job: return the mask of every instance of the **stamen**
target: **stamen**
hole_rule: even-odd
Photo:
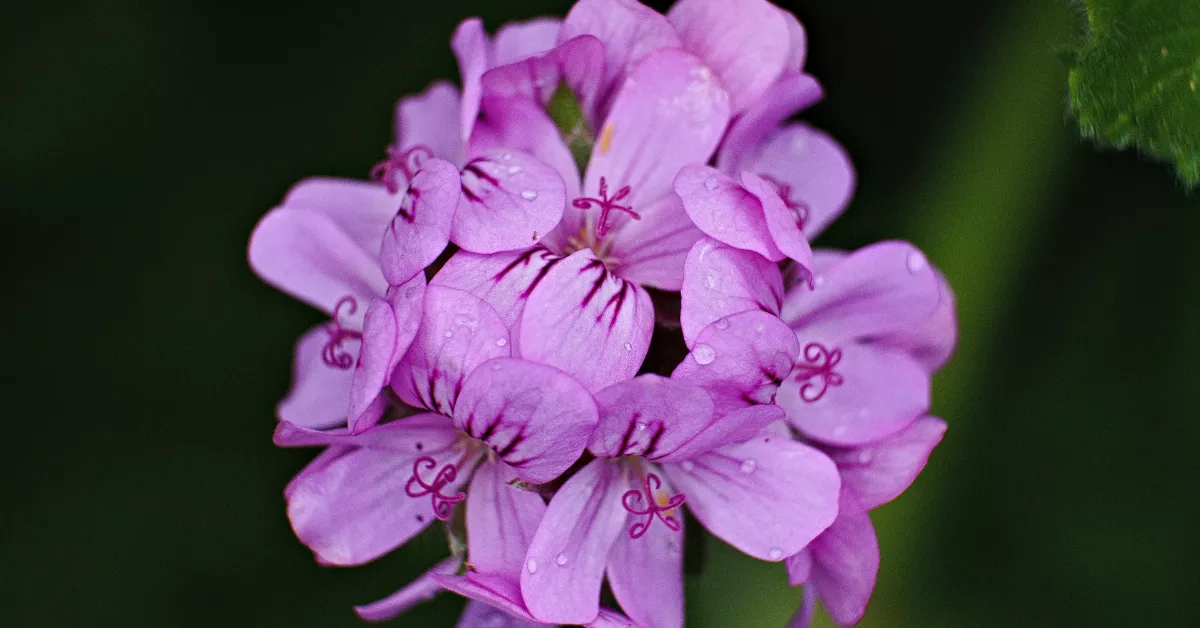
[[[455,481],[457,474],[457,467],[453,464],[448,464],[442,467],[436,474],[432,483],[426,483],[421,475],[422,466],[427,470],[433,469],[437,463],[432,457],[424,456],[415,460],[413,466],[413,474],[404,487],[408,497],[417,498],[430,494],[432,507],[435,517],[443,521],[449,520],[454,504],[466,499],[466,493],[460,492],[451,496],[444,495],[440,492],[449,483]],[[414,489],[414,483],[419,485],[420,489]]]
[[[354,358],[345,349],[342,345],[348,339],[361,340],[362,336],[361,332],[346,328],[341,318],[355,314],[357,310],[357,302],[355,298],[349,295],[344,297],[336,304],[332,320],[326,329],[329,339],[322,349],[322,359],[328,366],[344,370],[353,367]]]
[[[807,402],[811,403],[820,399],[830,387],[839,386],[844,383],[843,377],[833,370],[842,358],[842,351],[837,348],[830,350],[820,343],[812,342],[805,346],[802,354],[803,360],[809,364],[797,365],[796,382],[804,382],[799,391],[802,399]],[[820,381],[808,381],[818,377]]]
[[[608,222],[609,214],[614,210],[619,210],[628,213],[632,218],[640,220],[641,216],[629,206],[621,205],[617,203],[631,194],[631,186],[623,186],[612,197],[608,197],[608,190],[606,178],[601,176],[599,186],[599,198],[591,197],[583,197],[575,199],[572,203],[574,207],[584,210],[588,209],[594,205],[600,209],[600,215],[597,221],[596,233],[598,238],[603,238],[609,230]]]
[[[684,504],[686,500],[684,493],[679,493],[667,498],[665,493],[658,494],[663,500],[657,500],[655,491],[662,487],[662,483],[659,477],[652,473],[648,473],[645,478],[644,485],[644,498],[641,490],[630,490],[623,494],[622,501],[623,507],[630,513],[636,515],[646,515],[646,521],[634,523],[628,532],[632,539],[638,539],[646,533],[656,517],[660,520],[672,531],[679,532],[682,526],[679,520],[670,513]],[[637,506],[644,499],[647,505],[644,509]]]
[[[791,185],[770,175],[762,174],[761,177],[766,181],[772,184],[781,198],[792,213],[798,227],[803,230],[811,214],[811,208],[801,200],[795,200],[791,198],[792,190]]]
[[[399,188],[393,175],[398,171],[402,172],[406,181],[410,181],[421,168],[423,161],[434,156],[433,151],[425,145],[416,145],[402,152],[393,146],[389,146],[386,150],[388,157],[374,166],[370,172],[370,179],[383,183],[390,194],[398,194]]]

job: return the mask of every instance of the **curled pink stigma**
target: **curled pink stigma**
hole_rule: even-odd
[[[792,213],[798,227],[802,230],[809,219],[811,210],[807,204],[800,200],[794,200],[792,197],[792,186],[785,182],[770,175],[762,174],[761,178],[770,183],[776,190],[778,194],[788,208]]]
[[[842,350],[835,348],[830,350],[819,343],[813,342],[807,344],[804,348],[802,356],[806,364],[797,364],[795,382],[805,382],[800,389],[800,396],[805,401],[811,403],[820,399],[830,387],[840,386],[844,381],[841,375],[833,370],[842,358]]]
[[[435,468],[437,463],[432,457],[422,456],[414,461],[412,476],[405,485],[405,492],[409,497],[418,498],[430,494],[432,507],[435,517],[443,521],[448,520],[454,505],[467,497],[463,491],[451,496],[444,495],[440,492],[449,483],[454,481],[457,476],[457,467],[452,464],[445,465],[436,474],[432,483],[426,483],[421,474],[422,467],[427,470]],[[421,488],[414,488],[414,483]]]
[[[361,339],[361,332],[346,328],[341,318],[345,316],[353,315],[357,309],[357,300],[351,296],[344,296],[335,306],[332,321],[326,329],[329,339],[322,349],[322,359],[328,366],[345,370],[352,367],[354,359],[343,347],[343,342],[349,339]]]
[[[606,178],[601,176],[599,186],[599,198],[591,197],[576,198],[572,203],[574,207],[585,210],[593,206],[599,207],[600,213],[597,222],[597,229],[596,234],[598,238],[603,238],[608,231],[608,223],[609,215],[614,209],[628,213],[632,218],[640,220],[641,216],[629,206],[617,204],[631,193],[631,186],[625,186],[619,189],[612,197],[608,197],[608,190]]]
[[[677,532],[681,530],[681,523],[676,517],[667,513],[679,508],[686,500],[685,495],[681,493],[676,494],[667,499],[665,504],[659,504],[656,500],[654,491],[658,490],[662,485],[660,478],[652,473],[647,473],[644,483],[644,491],[635,489],[627,491],[622,497],[622,505],[630,513],[636,515],[646,515],[645,521],[634,523],[629,530],[630,537],[634,539],[640,538],[646,533],[656,517],[662,521],[670,530]],[[645,509],[638,506],[644,499],[646,503]]]
[[[410,181],[420,169],[423,161],[433,157],[433,153],[431,149],[423,145],[416,145],[404,152],[391,145],[386,150],[388,158],[376,164],[370,172],[370,178],[375,181],[383,183],[390,194],[395,194],[400,190],[393,175],[398,171],[404,175],[405,179]]]

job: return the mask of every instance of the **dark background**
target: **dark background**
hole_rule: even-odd
[[[311,2],[204,3],[69,0],[0,7],[0,188],[7,287],[5,397],[17,401],[6,414],[0,542],[0,624],[9,626],[359,626],[349,606],[387,594],[436,560],[445,549],[432,534],[377,563],[357,569],[321,569],[287,528],[281,488],[310,454],[272,447],[273,405],[288,387],[292,342],[321,316],[257,281],[245,263],[245,244],[255,221],[301,177],[317,174],[364,177],[390,139],[393,101],[456,72],[447,39],[460,18],[481,14],[491,30],[510,19],[566,12],[569,2]],[[1200,208],[1164,168],[1129,154],[1099,153],[1078,139],[1065,108],[1065,74],[1055,50],[1079,34],[1083,12],[1065,0],[935,0],[839,2],[788,2],[809,30],[809,69],[827,86],[828,98],[805,116],[843,140],[860,171],[859,189],[851,209],[820,243],[847,248],[897,236],[914,241],[946,272],[959,297],[962,337],[956,358],[935,383],[935,409],[951,427],[922,478],[906,496],[874,513],[884,552],[880,584],[863,626],[1194,626],[1200,431],[1200,254]],[[690,626],[779,626],[798,600],[778,565],[764,565],[715,548],[708,573],[689,581]],[[452,626],[461,602],[447,595],[396,621],[400,626]]]

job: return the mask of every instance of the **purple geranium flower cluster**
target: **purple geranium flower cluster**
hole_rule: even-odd
[[[806,35],[795,17],[763,0],[680,0],[665,17],[633,0],[580,0],[566,17],[506,25],[490,38],[478,19],[466,20],[452,36],[463,87],[440,83],[398,104],[396,140],[368,181],[303,180],[257,226],[250,242],[249,261],[261,278],[328,313],[330,321],[304,334],[296,349],[294,387],[278,407],[277,445],[325,448],[285,489],[294,532],[325,565],[356,565],[375,560],[440,520],[450,536],[450,557],[390,597],[356,609],[367,620],[387,619],[444,589],[471,599],[459,626],[572,624],[655,628],[684,625],[684,532],[703,529],[752,557],[786,564],[791,583],[806,586],[796,625],[807,625],[817,598],[840,625],[859,621],[873,587],[880,557],[868,510],[894,498],[911,483],[945,430],[942,421],[928,416],[931,374],[948,359],[955,340],[954,303],[947,283],[914,246],[888,241],[850,253],[811,249],[809,242],[844,209],[853,189],[854,173],[842,148],[820,130],[786,120],[822,97],[820,85],[803,71]],[[601,606],[605,581],[621,612]]]

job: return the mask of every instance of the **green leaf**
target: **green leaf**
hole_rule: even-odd
[[[555,123],[574,159],[581,174],[585,172],[587,163],[590,157],[594,140],[594,135],[587,121],[579,101],[566,83],[560,83],[547,105],[547,113]]]
[[[1200,15],[1200,3],[1195,0],[1084,0],[1088,15],[1088,34],[1075,50],[1064,56],[1072,65],[1069,75],[1070,103],[1083,135],[1104,144],[1122,148],[1134,146],[1154,158],[1173,162],[1181,178],[1190,188],[1200,184]]]

